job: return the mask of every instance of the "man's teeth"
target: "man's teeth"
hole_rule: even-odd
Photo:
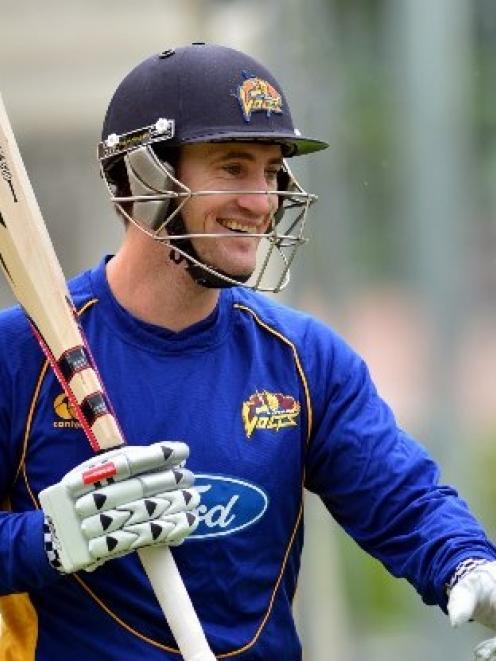
[[[252,225],[240,223],[239,221],[227,219],[222,219],[217,222],[228,229],[240,232],[253,233],[254,229]]]

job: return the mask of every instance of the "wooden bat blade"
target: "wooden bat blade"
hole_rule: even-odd
[[[109,408],[90,406],[94,400],[88,400],[88,396],[103,390],[98,377],[89,360],[70,372],[65,380],[61,380],[63,364],[68,353],[79,351],[87,354],[63,273],[57,258],[25,169],[3,105],[0,100],[0,263],[14,294],[34,327],[35,333],[71,400],[80,414],[79,419],[94,450],[98,451],[121,445],[123,441],[122,434]],[[90,419],[82,414],[87,410]]]
[[[76,317],[62,270],[57,258],[18,149],[2,100],[0,95],[0,265],[14,294],[26,313],[36,336],[58,378],[71,401],[91,445],[95,452],[124,444],[124,440],[100,380]],[[169,548],[165,546],[139,550],[140,558],[184,659],[188,661],[215,661]]]

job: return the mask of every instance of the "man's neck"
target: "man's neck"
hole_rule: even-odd
[[[178,265],[169,260],[167,246],[159,244],[149,237],[136,235],[132,231],[132,237],[127,236],[118,252],[107,264],[107,276],[110,288],[119,303],[135,317],[144,321],[178,332],[206,318],[214,309],[218,301],[219,291],[202,287],[195,283],[185,269],[184,264]]]

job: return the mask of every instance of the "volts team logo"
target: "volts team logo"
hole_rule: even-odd
[[[252,113],[259,111],[266,112],[268,118],[273,113],[282,113],[282,98],[280,93],[268,82],[260,78],[254,76],[252,77],[247,77],[244,81],[238,88],[238,97],[244,118],[246,122],[250,122]]]
[[[54,428],[80,428],[80,423],[79,423],[73,406],[68,399],[66,393],[62,393],[55,398],[53,405],[55,413],[58,419],[55,420],[53,424]]]
[[[275,431],[285,428],[297,426],[297,420],[300,413],[300,403],[293,396],[280,393],[271,393],[265,390],[251,395],[249,399],[242,404],[242,418],[247,437],[250,438],[255,430],[265,429]]]

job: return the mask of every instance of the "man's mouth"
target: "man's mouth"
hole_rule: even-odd
[[[222,226],[232,231],[240,233],[257,233],[258,229],[255,225],[251,224],[244,223],[234,219],[217,219],[217,222]]]

